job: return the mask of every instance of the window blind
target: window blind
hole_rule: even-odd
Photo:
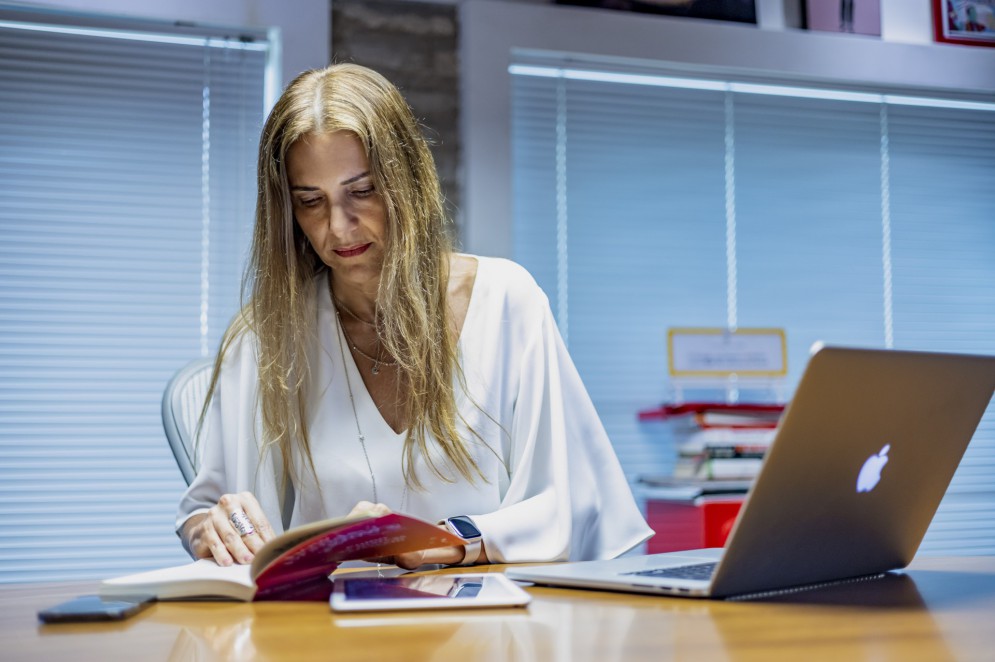
[[[524,61],[512,66],[513,251],[549,295],[561,327],[569,329],[568,344],[628,476],[670,473],[676,455],[667,426],[637,423],[637,412],[668,400],[666,329],[673,326],[785,327],[789,348],[789,394],[803,371],[812,342],[995,354],[995,187],[995,104],[935,99],[912,90],[908,95],[763,84],[712,77],[674,77],[613,69],[583,70],[568,64]],[[988,410],[921,549],[928,553],[995,553],[995,412]]]
[[[238,307],[241,270],[251,232],[256,144],[264,113],[264,78],[269,46],[261,36],[233,38],[163,32],[162,28],[111,30],[65,22],[28,23],[6,15],[0,23],[0,343],[0,582],[50,581],[109,576],[188,561],[172,531],[176,505],[185,486],[164,437],[158,408],[169,377],[188,361],[215,351],[222,332]]]

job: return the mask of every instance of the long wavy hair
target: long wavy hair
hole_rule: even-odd
[[[380,340],[396,362],[400,377],[404,419],[409,425],[402,458],[406,480],[411,487],[422,488],[413,464],[418,451],[439,478],[451,482],[456,479],[432,460],[429,443],[438,445],[451,467],[472,483],[481,473],[457,427],[463,420],[456,407],[455,384],[466,390],[458,360],[457,333],[447,300],[452,242],[435,164],[417,121],[397,88],[375,71],[353,64],[339,64],[303,73],[291,82],[272,110],[262,132],[259,150],[256,220],[250,260],[243,283],[243,309],[223,337],[208,396],[210,403],[224,357],[234,341],[248,331],[255,335],[257,346],[259,405],[263,435],[261,454],[275,449],[289,471],[295,444],[315,476],[306,408],[310,372],[308,362],[318,338],[314,325],[319,283],[324,284],[328,270],[294,220],[286,166],[289,147],[309,133],[348,131],[357,137],[365,150],[374,187],[385,206],[388,229],[377,303]]]

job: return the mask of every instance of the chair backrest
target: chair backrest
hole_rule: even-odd
[[[162,401],[162,419],[166,436],[179,468],[187,485],[191,483],[197,472],[199,464],[196,442],[196,428],[205,399],[210,381],[214,360],[209,358],[192,361],[177,372],[166,386]]]

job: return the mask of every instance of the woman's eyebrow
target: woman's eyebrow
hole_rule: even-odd
[[[365,171],[361,173],[345,180],[340,182],[340,186],[345,186],[355,182],[365,177],[369,176],[369,171]]]
[[[365,177],[369,176],[369,171],[365,171],[363,172],[340,182],[340,186],[345,186],[355,182]],[[304,186],[294,185],[290,187],[291,191],[315,191],[320,189],[314,186]]]

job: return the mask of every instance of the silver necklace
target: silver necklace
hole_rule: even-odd
[[[395,366],[397,363],[396,358],[389,361],[382,360],[381,358],[372,356],[366,353],[357,346],[352,340],[345,329],[344,325],[341,325],[338,309],[336,307],[336,315],[342,329],[342,333],[352,350],[373,363],[371,371],[374,375],[380,375],[380,366]]]
[[[345,358],[343,342],[338,343],[342,360],[342,364],[346,380],[348,392],[356,426],[358,439],[362,449],[371,480],[373,493],[373,503],[379,503],[375,476],[372,467],[365,442],[365,438],[360,425],[348,368]],[[348,341],[343,325],[341,324],[340,315],[336,307],[336,321],[338,329],[341,330],[344,337]]]
[[[365,436],[362,431],[355,402],[354,392],[351,386],[351,380],[345,357],[343,341],[339,339],[338,343],[349,396],[357,432],[357,437],[361,447],[371,480],[373,495],[373,503],[379,503],[376,480],[365,442]],[[337,330],[341,330],[343,338],[348,342],[348,337],[342,324],[338,308],[335,309]],[[400,511],[403,512],[407,498],[408,488],[406,480],[400,503]]]
[[[330,293],[337,308],[341,308],[343,310],[354,319],[367,326],[376,328],[376,324],[367,321],[361,318],[342,302],[335,297],[333,292]]]
[[[397,364],[396,359],[388,360],[382,360],[379,356],[375,357],[368,354],[359,348],[353,341],[346,330],[340,319],[339,308],[344,309],[348,314],[361,323],[371,327],[377,326],[360,318],[347,307],[342,304],[335,296],[329,282],[329,289],[336,313],[338,322],[342,330],[343,335],[353,351],[372,362],[372,374],[379,375],[381,366],[386,366],[391,367]]]

